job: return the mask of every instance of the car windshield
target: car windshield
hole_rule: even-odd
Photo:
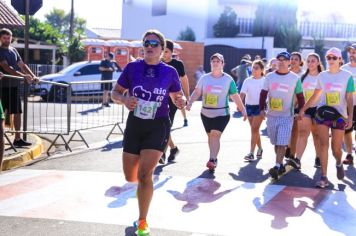
[[[65,74],[72,70],[73,69],[78,67],[78,63],[75,63],[71,65],[58,72],[60,74]]]

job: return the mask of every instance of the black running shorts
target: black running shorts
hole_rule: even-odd
[[[152,120],[138,118],[133,115],[133,112],[130,112],[126,123],[126,127],[124,132],[123,147],[123,151],[132,154],[140,155],[141,150],[150,149],[157,150],[163,152],[167,145],[170,133],[170,122],[169,118],[159,118]]]
[[[201,113],[201,117],[206,133],[210,133],[212,129],[213,130],[217,130],[221,132],[223,132],[229,122],[230,118],[230,115],[224,116],[219,116],[214,118],[210,118],[205,116],[202,114]]]

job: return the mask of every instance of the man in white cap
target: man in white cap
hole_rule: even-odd
[[[347,154],[346,158],[343,162],[344,164],[349,165],[353,165],[352,144],[353,143],[352,138],[352,131],[356,129],[356,106],[355,108],[356,100],[356,93],[353,93],[353,102],[354,106],[353,125],[350,129],[345,130],[344,142],[345,142]],[[341,67],[341,69],[348,71],[352,74],[355,85],[356,83],[356,43],[354,43],[348,47],[347,48],[348,53],[349,57],[349,63],[346,64]],[[356,135],[355,138],[356,140]]]

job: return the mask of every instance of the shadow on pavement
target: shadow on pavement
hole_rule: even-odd
[[[344,179],[343,182],[349,186],[353,191],[356,191],[356,170],[354,166],[350,165],[346,167],[345,175],[349,180]]]
[[[125,236],[136,236],[135,232],[135,228],[132,226],[130,226],[126,228],[125,231]]]
[[[331,191],[327,191],[322,189],[312,189],[286,186],[271,199],[266,199],[266,196],[270,196],[270,185],[266,185],[263,195],[264,199],[263,200],[259,197],[257,197],[252,201],[258,211],[262,213],[268,214],[273,216],[271,223],[272,228],[280,230],[288,227],[288,223],[287,218],[292,217],[301,217],[304,213],[306,209],[310,209],[314,211],[323,200],[327,198]]]
[[[103,109],[101,105],[99,107],[86,110],[78,112],[80,115],[88,115],[90,113],[96,113]]]
[[[108,152],[114,149],[118,149],[123,147],[123,141],[121,140],[122,141],[118,141],[113,143],[109,143],[102,147],[101,151],[104,152]]]
[[[257,166],[258,162],[262,159],[256,159],[256,160],[247,164],[239,169],[238,174],[233,173],[229,173],[230,176],[235,180],[244,182],[255,183],[261,183],[268,179],[269,177],[269,173],[263,174],[263,169],[257,168]]]
[[[129,183],[127,183],[122,186],[113,186],[106,190],[104,194],[107,197],[115,198],[117,199],[113,201],[108,204],[109,209],[110,208],[117,208],[122,207],[126,205],[128,200],[131,198],[133,199],[136,198],[136,194],[137,184]],[[168,181],[168,180],[172,178],[171,176],[168,177],[161,181],[160,182],[160,178],[157,174],[153,178],[154,191],[155,190],[164,186]]]
[[[210,203],[218,200],[223,197],[223,196],[240,187],[240,186],[220,192],[217,192],[221,186],[221,184],[213,179],[216,177],[210,171],[210,174],[204,171],[201,175],[187,182],[185,190],[181,193],[177,191],[171,190],[167,190],[176,200],[186,202],[186,203],[182,208],[182,212],[187,212],[185,213],[191,212],[199,208],[199,204],[204,203]]]
[[[154,175],[160,175],[165,167],[173,164],[177,162],[173,161],[171,162],[167,162],[164,164],[157,165],[154,171]]]

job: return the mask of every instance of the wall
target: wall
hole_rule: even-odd
[[[234,47],[238,48],[253,49],[265,49],[266,51],[266,56],[267,58],[271,58],[275,56],[274,53],[273,48],[274,38],[272,37],[240,37],[238,38],[208,38],[204,40],[205,46],[214,45],[225,45]]]
[[[163,33],[169,39],[176,40],[181,30],[186,29],[187,25],[191,27],[195,33],[196,37],[196,41],[202,41],[206,35],[206,28],[207,9],[208,5],[206,0],[167,0],[167,14],[162,16],[152,16],[152,0],[133,0],[123,4],[122,35],[122,38],[131,39],[140,39],[145,31],[152,28],[157,29]]]
[[[182,61],[184,62],[185,69],[189,80],[190,89],[191,93],[194,90],[196,83],[194,74],[197,69],[199,65],[203,65],[204,63],[204,44],[202,43],[198,43],[183,41],[177,41],[178,44],[183,48],[179,56]]]

